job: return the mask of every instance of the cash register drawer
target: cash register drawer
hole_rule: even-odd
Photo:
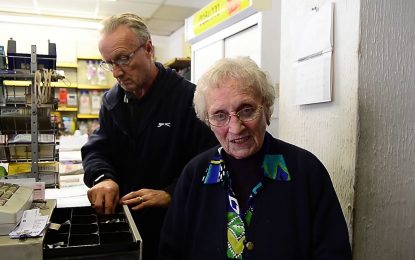
[[[99,256],[99,259],[141,259],[141,250],[142,244],[141,237],[137,229],[127,206],[120,206],[117,210],[115,214],[107,215],[102,215],[96,214],[95,210],[91,207],[59,208],[54,209],[51,219],[51,223],[62,224],[58,230],[49,229],[46,233],[43,243],[43,259],[95,259]]]

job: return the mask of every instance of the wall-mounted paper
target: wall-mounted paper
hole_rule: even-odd
[[[296,86],[295,103],[298,105],[327,102],[331,101],[332,77],[333,26],[333,13],[334,3],[329,2],[319,8],[316,7],[304,16],[297,25],[295,35],[297,35],[296,41],[297,47],[295,55],[296,60],[294,64],[296,71]]]
[[[296,83],[295,102],[297,105],[306,104],[318,103],[331,101],[331,63],[332,55],[331,51],[326,53],[318,56],[296,64]]]

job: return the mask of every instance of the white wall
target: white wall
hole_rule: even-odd
[[[293,105],[295,71],[292,67],[293,42],[295,38],[291,26],[296,22],[296,16],[310,10],[313,5],[320,5],[327,1],[316,1],[309,3],[299,0],[282,0],[280,127],[280,137],[311,150],[321,159],[330,172],[350,229],[353,227],[353,259],[414,259],[415,253],[414,241],[415,235],[415,143],[414,139],[415,127],[415,44],[415,2],[406,0],[391,1],[387,0],[335,0],[334,67],[333,101],[325,104],[298,106]]]
[[[169,37],[169,42],[168,46],[169,52],[170,57],[190,57],[191,53],[190,52],[190,46],[189,44],[185,42],[184,30],[184,26],[183,26],[171,35]]]
[[[321,160],[328,170],[342,207],[351,235],[353,220],[353,215],[356,151],[358,131],[358,104],[357,100],[358,80],[359,15],[359,0],[341,0],[335,1],[334,18],[334,44],[333,63],[334,69],[332,102],[299,106],[294,104],[295,86],[296,75],[293,65],[295,59],[296,43],[295,25],[298,18],[311,10],[316,5],[318,6],[328,1],[282,0],[281,9],[281,40],[280,87],[279,138],[302,147],[312,152]]]
[[[272,0],[272,9],[262,12],[262,24],[261,22],[262,29],[260,32],[260,41],[262,45],[261,52],[261,68],[268,72],[271,78],[272,84],[277,85],[280,81],[280,56],[281,16],[281,0]]]
[[[164,36],[152,35],[152,40],[155,51],[155,60],[160,62],[163,63],[164,63],[170,59],[171,59],[168,46],[169,46],[169,37]]]
[[[56,44],[57,50],[57,58],[58,62],[76,62],[76,56],[96,56],[100,57],[98,49],[98,34],[97,30],[91,29],[84,29],[39,25],[21,24],[0,22],[0,26],[1,30],[0,35],[0,45],[4,45],[6,49],[8,39],[12,37],[16,42],[16,51],[22,53],[30,53],[31,45],[36,45],[38,54],[48,54],[48,40]]]
[[[415,121],[415,2],[408,0],[378,0],[374,1],[366,0],[361,0],[361,42],[359,66],[359,97],[360,135],[358,149],[355,219],[354,232],[354,259],[415,259]]]
[[[37,45],[37,54],[47,54],[48,50],[48,38],[51,42],[56,43],[57,51],[57,62],[76,62],[77,57],[101,57],[98,48],[99,33],[97,29],[89,29],[51,26],[4,22],[0,22],[0,45],[7,47],[7,40],[12,37],[16,42],[17,48],[17,52],[24,53],[30,53],[31,45]],[[156,58],[163,63],[174,57],[175,53],[170,54],[170,50],[177,47],[170,47],[172,42],[177,43],[178,34],[171,37],[152,35],[152,39],[156,52]]]
[[[272,9],[262,13],[262,21],[261,42],[263,46],[261,50],[261,68],[265,70],[269,75],[274,86],[277,95],[275,100],[273,113],[271,117],[271,122],[268,129],[274,137],[279,138],[279,107],[280,65],[281,21],[281,0],[272,0]]]
[[[161,36],[153,35],[152,37],[156,52],[156,60],[162,63],[165,63],[170,60],[177,57],[177,58],[188,57],[190,56],[190,46],[185,43],[184,36],[184,26],[183,26],[169,36]]]
[[[240,19],[230,19],[224,22],[228,26],[224,28],[221,26],[215,27],[192,40],[192,81],[197,82],[198,78],[217,60],[224,57],[241,56],[248,56],[254,60],[258,65],[268,73],[270,80],[275,87],[278,94],[279,73],[280,45],[280,16],[281,0],[272,0],[270,7],[263,10],[247,10],[246,15],[240,16]],[[271,123],[267,129],[274,137],[278,137],[278,116],[279,100],[277,96],[274,106],[274,111],[271,118]]]

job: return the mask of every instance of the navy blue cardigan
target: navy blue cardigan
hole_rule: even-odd
[[[255,204],[253,216],[250,227],[246,230],[246,241],[252,242],[255,248],[251,251],[244,250],[244,259],[352,259],[347,227],[340,205],[328,173],[322,163],[311,153],[295,146],[273,138],[267,132],[267,137],[271,139],[271,145],[266,153],[283,155],[292,180],[287,182],[279,181],[269,181],[264,184],[264,188],[255,199]],[[217,147],[209,150],[199,155],[187,164],[178,182],[171,206],[168,211],[162,231],[160,246],[160,259],[187,259],[210,260],[226,259],[226,244],[227,240],[226,227],[226,206],[227,194],[222,184],[204,185],[202,179]]]

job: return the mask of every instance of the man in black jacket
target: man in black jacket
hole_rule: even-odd
[[[90,137],[87,143],[82,149],[83,166],[85,171],[84,180],[89,189],[88,194],[89,200],[98,213],[112,214],[119,203],[129,205],[143,240],[143,256],[145,260],[156,259],[160,231],[166,208],[169,204],[179,175],[185,164],[195,155],[216,144],[216,139],[208,127],[196,118],[192,103],[195,86],[178,75],[172,69],[166,69],[159,63],[153,61],[154,48],[147,28],[140,17],[132,14],[113,15],[104,21],[99,47],[103,60],[100,66],[112,72],[118,83],[105,93],[99,117],[100,126]]]

